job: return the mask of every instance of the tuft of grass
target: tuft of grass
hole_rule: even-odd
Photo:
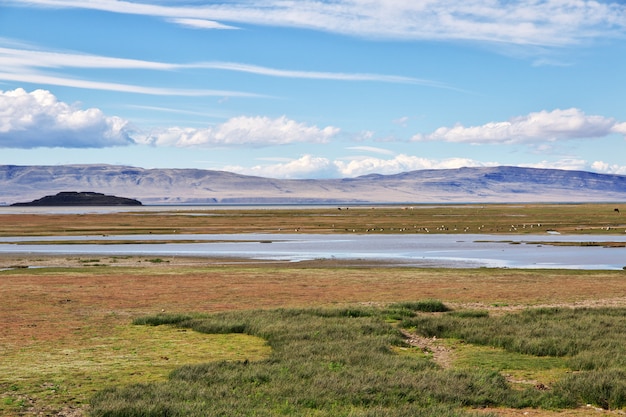
[[[592,371],[570,374],[555,384],[554,389],[555,393],[571,402],[578,403],[587,403],[594,404],[605,409],[616,410],[626,407],[626,370],[622,368],[620,369],[612,369],[600,371]]]
[[[388,306],[393,309],[407,309],[412,311],[423,312],[446,312],[450,310],[442,301],[433,299],[428,299],[424,300],[414,301],[409,301],[390,304],[392,305]]]
[[[147,262],[154,263],[159,263],[170,262],[165,260],[164,260],[160,258],[153,258],[151,259],[147,259]]]

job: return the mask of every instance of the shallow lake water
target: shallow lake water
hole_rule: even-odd
[[[201,235],[156,235],[44,237],[12,237],[0,238],[0,253],[21,254],[48,254],[118,256],[130,255],[159,256],[231,257],[295,262],[304,260],[327,259],[358,259],[424,267],[444,267],[471,268],[475,267],[516,268],[623,269],[626,264],[626,248],[611,248],[599,246],[554,246],[537,242],[626,242],[626,236],[521,235],[399,235],[257,234],[207,234]],[[102,242],[99,244],[17,244],[17,242],[40,241],[85,240]],[[149,243],[156,240],[201,240],[206,242],[190,243]],[[106,242],[121,240],[140,241],[140,243],[115,244]]]

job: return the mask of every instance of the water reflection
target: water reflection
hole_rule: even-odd
[[[361,235],[295,234],[205,234],[197,235],[70,236],[0,238],[0,253],[99,255],[122,256],[126,255],[161,256],[237,257],[264,260],[298,261],[320,259],[354,259],[373,260],[424,267],[448,267],[463,268],[482,267],[596,269],[622,269],[626,264],[626,247],[610,248],[599,246],[554,246],[536,242],[626,242],[626,236],[589,236],[543,235],[539,236],[501,235]],[[74,244],[28,244],[34,240],[42,243],[67,241]],[[170,240],[180,243],[161,243]]]

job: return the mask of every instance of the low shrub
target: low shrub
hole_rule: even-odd
[[[439,300],[429,299],[424,300],[416,301],[411,301],[396,303],[391,304],[389,307],[392,308],[408,309],[409,310],[421,312],[443,312],[450,311],[450,308],[445,305],[444,303]]]
[[[449,313],[451,315],[455,317],[466,318],[485,318],[489,317],[489,312],[486,310],[461,310],[457,311],[453,311]]]
[[[611,370],[598,371],[596,370],[570,374],[562,380],[555,384],[554,389],[556,395],[568,399],[574,403],[587,403],[596,405],[605,409],[620,409],[626,406],[626,370],[622,369],[609,369]]]

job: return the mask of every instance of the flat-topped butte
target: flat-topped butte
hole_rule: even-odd
[[[48,196],[29,202],[14,203],[12,206],[139,206],[143,204],[140,201],[133,199],[102,194],[94,192],[75,192],[61,192],[55,195]]]

